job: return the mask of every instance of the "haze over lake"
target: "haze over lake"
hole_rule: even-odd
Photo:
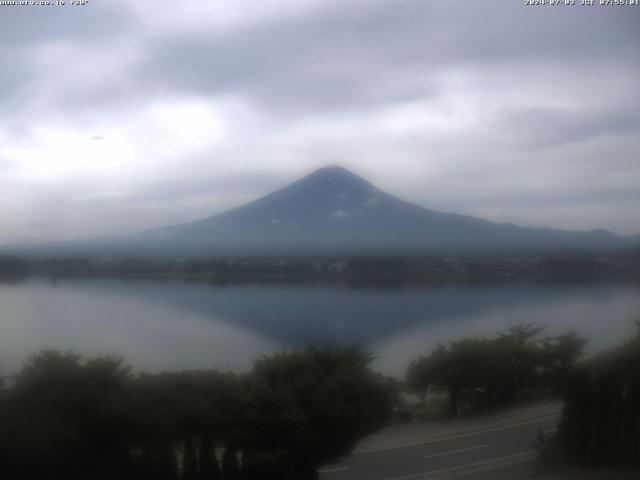
[[[409,362],[430,350],[435,344],[469,335],[489,336],[518,323],[547,324],[547,333],[552,334],[574,329],[589,339],[588,350],[595,351],[609,347],[630,336],[640,309],[640,285],[620,282],[603,282],[583,284],[549,284],[529,282],[473,285],[463,284],[394,288],[355,288],[344,285],[290,285],[248,284],[223,286],[174,280],[71,279],[53,280],[34,277],[22,282],[0,284],[2,319],[0,338],[0,373],[14,371],[29,353],[44,348],[71,349],[84,354],[120,354],[137,369],[153,370],[210,367],[240,371],[248,369],[253,359],[278,350],[299,348],[309,345],[361,345],[376,354],[374,368],[386,374],[402,376]]]

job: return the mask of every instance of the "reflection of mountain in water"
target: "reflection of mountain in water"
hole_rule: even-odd
[[[370,345],[426,323],[439,324],[455,323],[458,319],[478,316],[496,311],[527,310],[534,312],[540,307],[556,302],[596,301],[600,296],[603,301],[620,290],[620,285],[606,284],[580,285],[545,285],[527,284],[464,286],[451,286],[397,289],[355,290],[344,287],[310,285],[298,286],[268,285],[214,286],[204,284],[179,282],[102,280],[80,281],[63,280],[63,284],[79,289],[87,289],[118,295],[129,295],[156,304],[164,304],[204,315],[255,331],[285,346],[296,347],[309,344]],[[554,318],[540,318],[539,323],[553,324]],[[511,323],[530,320],[514,317]]]

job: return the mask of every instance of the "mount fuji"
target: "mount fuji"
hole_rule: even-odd
[[[603,230],[580,232],[527,228],[505,223],[496,223],[473,217],[435,211],[399,199],[377,188],[367,181],[342,167],[325,167],[317,170],[280,190],[238,208],[194,222],[170,226],[145,232],[135,239],[153,249],[185,250],[200,252],[295,253],[379,253],[402,252],[517,251],[530,250],[594,250],[617,248],[633,242]]]
[[[379,189],[364,179],[341,167],[324,167],[289,185],[243,206],[198,221],[168,226],[117,238],[79,242],[68,242],[57,247],[84,254],[178,255],[182,256],[211,255],[361,254],[418,253],[506,252],[557,251],[596,251],[622,248],[640,243],[639,237],[621,237],[604,230],[579,231],[565,231],[543,228],[528,228],[505,223],[497,223],[469,216],[436,211],[401,200]]]

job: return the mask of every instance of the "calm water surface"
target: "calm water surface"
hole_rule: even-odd
[[[589,339],[589,350],[595,351],[614,345],[634,333],[633,321],[640,318],[640,286],[621,283],[606,283],[571,285],[530,284],[456,285],[387,289],[367,289],[342,286],[297,285],[247,285],[217,286],[179,281],[99,279],[64,279],[53,282],[49,279],[32,278],[20,283],[0,284],[0,373],[17,369],[28,353],[44,348],[71,349],[84,354],[119,354],[136,368],[151,370],[209,366],[240,371],[249,368],[253,359],[275,351],[310,345],[363,345],[376,355],[375,368],[387,374],[402,375],[411,360],[429,351],[436,343],[469,335],[491,335],[517,323],[528,322],[546,325],[549,334],[574,329]]]

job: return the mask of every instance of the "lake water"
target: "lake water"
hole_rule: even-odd
[[[589,351],[595,351],[612,346],[629,337],[634,331],[634,320],[640,319],[640,286],[622,283],[600,283],[573,285],[557,285],[532,283],[394,288],[351,288],[347,286],[298,285],[239,285],[223,286],[180,281],[100,279],[58,279],[31,278],[22,282],[0,285],[0,373],[15,371],[28,353],[44,348],[70,349],[83,354],[115,354],[123,356],[135,368],[148,370],[211,367],[241,371],[249,369],[254,358],[283,349],[292,349],[310,345],[363,345],[376,355],[374,367],[383,373],[402,376],[410,360],[426,353],[438,343],[468,335],[490,335],[522,322],[546,325],[549,335],[574,329],[589,339]]]

